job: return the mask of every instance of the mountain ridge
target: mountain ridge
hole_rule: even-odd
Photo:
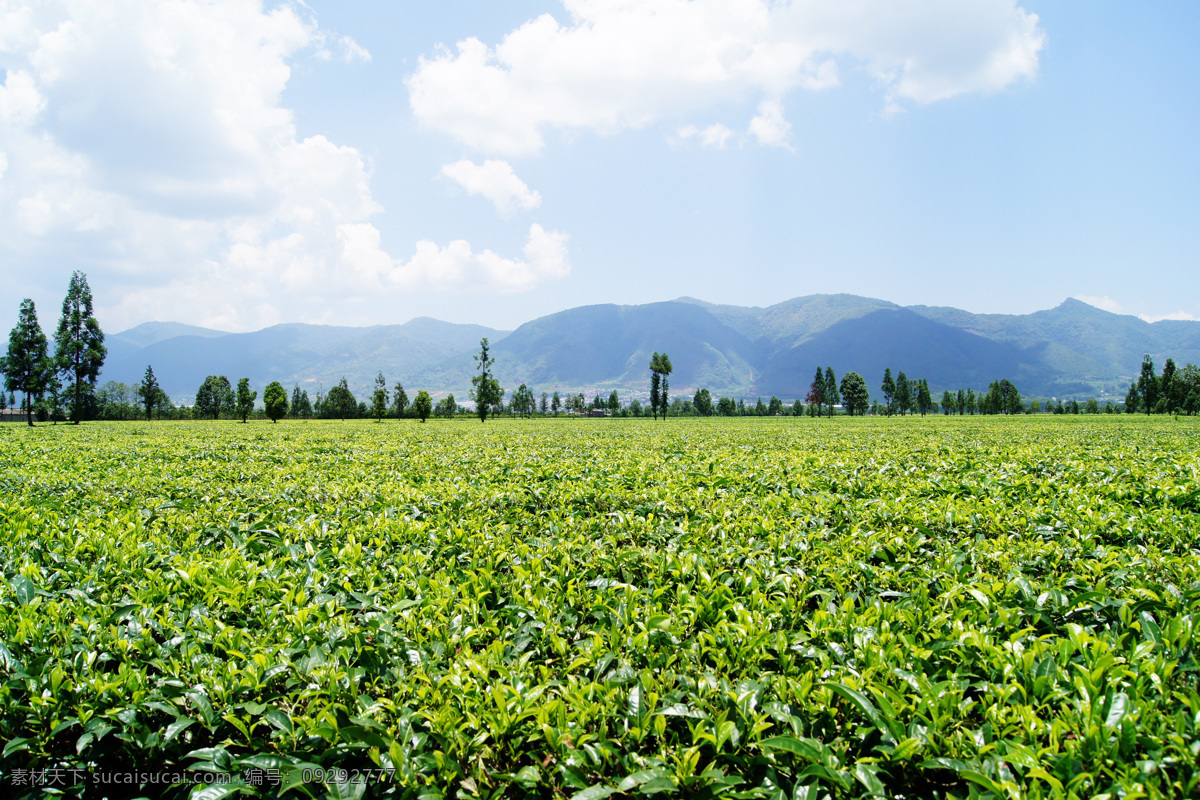
[[[466,400],[480,337],[489,337],[500,383],[510,391],[523,382],[536,391],[603,393],[616,389],[627,398],[645,395],[650,354],[669,352],[676,368],[670,379],[674,395],[707,388],[718,396],[802,398],[818,365],[862,373],[874,395],[884,367],[929,381],[931,389],[985,388],[992,379],[1009,378],[1028,396],[1122,396],[1146,352],[1159,364],[1169,355],[1179,363],[1200,362],[1200,322],[1166,320],[1152,323],[1130,316],[1114,314],[1070,297],[1054,308],[1023,314],[979,314],[947,306],[906,305],[844,293],[803,295],[763,307],[711,303],[691,297],[635,305],[595,304],[569,308],[531,320],[510,331],[420,317],[398,325],[342,326],[284,323],[248,333],[233,333],[169,322],[146,323],[110,336],[110,356],[100,379],[135,383],[152,363],[165,392],[187,402],[208,373],[247,378],[259,389],[273,379],[314,392],[327,389],[344,375],[356,397],[364,398],[381,370],[391,387],[401,380],[411,396],[420,388]]]

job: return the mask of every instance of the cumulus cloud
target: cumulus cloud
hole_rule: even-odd
[[[709,148],[720,149],[725,147],[733,135],[733,131],[721,123],[716,123],[702,128],[692,125],[685,125],[677,131],[677,140],[689,140],[694,138],[704,147]]]
[[[151,319],[176,318],[238,331],[280,320],[280,306],[308,318],[326,313],[331,299],[356,299],[373,290],[401,291],[407,285],[451,285],[452,268],[428,280],[397,280],[397,275],[425,275],[421,268],[400,263],[386,252],[372,218],[382,210],[372,195],[370,166],[359,151],[319,135],[302,136],[282,98],[295,62],[304,57],[363,63],[371,54],[350,38],[322,30],[302,2],[265,8],[261,0],[174,0],[168,4],[129,0],[46,0],[0,4],[0,246],[19,263],[46,263],[63,255],[91,272],[93,286],[108,288],[99,311],[111,329]],[[464,280],[482,275],[503,289],[522,288],[564,272],[565,240],[558,263],[536,243],[557,236],[537,229],[524,259],[508,261],[486,250],[476,255],[464,241],[442,249],[455,255]],[[537,196],[526,189],[511,198],[521,208]]]
[[[423,284],[464,286],[479,289],[496,289],[509,292],[526,290],[545,280],[567,277],[571,269],[566,244],[568,235],[558,232],[547,232],[537,223],[531,226],[523,251],[524,259],[507,259],[489,250],[474,254],[469,243],[461,240],[451,242],[444,248],[431,241],[418,241],[415,254],[406,262],[397,264],[387,277],[394,283],[409,286]]]
[[[586,129],[604,133],[639,127],[732,101],[757,100],[776,103],[794,89],[820,90],[840,85],[840,68],[864,71],[884,88],[885,108],[896,109],[904,102],[929,103],[972,92],[993,92],[1035,74],[1044,37],[1036,17],[1011,0],[932,0],[914,5],[881,0],[813,0],[809,2],[772,2],[768,0],[562,0],[568,23],[545,14],[514,29],[493,47],[473,36],[422,60],[408,81],[412,111],[424,123],[482,151],[514,155],[535,153],[543,147],[546,129]],[[760,110],[757,126],[770,138],[779,131]]]
[[[789,140],[792,125],[784,118],[782,103],[777,100],[767,100],[759,104],[757,115],[751,119],[748,129],[761,145],[781,147],[790,149]]]
[[[480,165],[468,160],[462,160],[442,167],[441,174],[453,180],[469,194],[482,196],[491,202],[502,215],[508,216],[518,209],[526,210],[540,207],[541,197],[537,191],[532,190],[517,176],[509,163],[502,160],[488,160]]]

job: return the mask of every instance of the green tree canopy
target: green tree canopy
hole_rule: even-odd
[[[903,371],[900,371],[896,377],[895,386],[895,394],[894,401],[896,408],[902,416],[909,412],[914,407],[914,398],[911,384]]]
[[[522,416],[530,416],[536,409],[536,399],[532,391],[523,382],[513,394],[510,405],[512,413]]]
[[[488,415],[493,409],[501,405],[504,393],[498,381],[490,371],[495,361],[489,354],[489,341],[487,337],[483,337],[480,342],[480,353],[473,357],[481,372],[472,378],[472,389],[470,395],[476,406],[476,413],[479,417],[481,422],[485,422]]]
[[[885,374],[881,386],[881,390],[886,408],[888,417],[893,413],[895,404],[895,397],[897,386],[889,367],[885,369]]]
[[[828,410],[828,414],[831,419],[834,415],[834,406],[842,402],[839,394],[838,385],[833,368],[830,366],[825,368],[824,377],[824,387],[823,392],[825,404]]]
[[[382,418],[386,415],[388,406],[388,393],[384,376],[380,370],[376,378],[372,398],[371,414],[375,417],[377,423],[382,421]]]
[[[844,374],[841,383],[841,392],[844,407],[850,415],[864,415],[869,407],[869,394],[863,377],[859,373],[852,371]]]
[[[1128,392],[1125,399],[1125,409],[1126,413],[1136,413],[1138,409],[1140,401],[1140,395],[1138,389],[1137,382],[1135,381],[1130,384]]]
[[[916,406],[919,413],[923,416],[935,407],[928,384],[924,378],[918,380],[917,384],[916,399]]]
[[[68,393],[71,399],[71,419],[78,425],[83,418],[85,408],[94,395],[95,384],[107,353],[104,343],[104,335],[93,313],[93,298],[84,273],[75,270],[70,280],[55,338],[57,367],[68,380]]]
[[[652,413],[665,420],[670,403],[669,396],[669,384],[668,377],[673,371],[673,367],[667,353],[653,352],[649,367],[652,373],[651,380],[651,396],[650,400]]]
[[[198,417],[206,417],[210,416],[215,420],[219,418],[220,412],[233,413],[235,409],[235,397],[233,389],[228,378],[224,376],[210,375],[205,380],[197,391],[194,401],[193,408],[194,415]]]
[[[348,387],[347,379],[343,376],[337,385],[331,388],[322,405],[322,416],[327,418],[348,419],[355,418],[358,414],[358,402]]]
[[[456,413],[458,406],[453,394],[449,394],[444,398],[436,403],[433,412],[434,416],[450,418]]]
[[[281,418],[285,417],[288,412],[288,404],[287,393],[283,386],[277,381],[273,381],[265,388],[263,397],[266,415],[275,423]]]
[[[949,390],[945,390],[942,397],[940,404],[944,415],[950,415],[957,409],[957,402],[953,393]]]
[[[290,412],[294,418],[305,418],[311,416],[313,411],[312,404],[306,390],[301,390],[297,383],[293,388]]]
[[[46,391],[54,375],[55,365],[48,355],[48,341],[38,322],[34,301],[25,298],[20,305],[18,321],[10,333],[8,348],[5,357],[0,360],[0,367],[5,377],[5,388],[12,392],[21,391],[25,396],[28,426],[33,426],[33,402]]]
[[[413,410],[415,414],[420,420],[422,424],[427,420],[432,411],[432,401],[428,392],[424,390],[420,390],[417,395],[413,404]]]
[[[249,415],[253,410],[255,401],[257,397],[257,391],[251,391],[248,377],[244,377],[239,380],[237,387],[236,404],[237,415],[241,417],[243,423],[246,423]]]
[[[148,365],[138,389],[138,395],[145,409],[147,420],[151,419],[152,411],[161,404],[163,393],[158,382],[151,365]]]
[[[1157,404],[1159,392],[1159,382],[1155,372],[1154,364],[1149,354],[1146,354],[1143,359],[1140,375],[1137,380],[1137,387],[1140,398],[1140,406],[1146,414],[1151,414]]]
[[[650,394],[649,404],[653,418],[657,419],[658,413],[661,402],[661,374],[657,371],[652,370]],[[655,356],[657,359],[657,352]]]

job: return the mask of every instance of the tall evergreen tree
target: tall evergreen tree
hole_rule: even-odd
[[[957,402],[955,397],[949,389],[944,391],[940,404],[944,415],[950,415],[957,409]]]
[[[93,298],[84,273],[77,271],[72,273],[55,337],[56,350],[55,357],[58,368],[69,381],[68,390],[71,400],[71,419],[77,425],[82,419],[87,401],[94,396],[95,384],[107,353],[104,343],[104,335],[93,314]]]
[[[1168,358],[1165,363],[1159,383],[1159,390],[1160,400],[1165,403],[1164,413],[1171,413],[1177,408],[1181,408],[1183,404],[1179,389],[1180,382],[1176,380],[1177,367],[1172,358]]]
[[[965,414],[967,406],[966,399],[966,391],[960,388],[957,393],[956,402],[958,415],[962,415]]]
[[[824,407],[826,403],[826,388],[825,377],[823,369],[819,365],[816,369],[812,383],[811,382],[809,392],[805,399],[809,407],[810,415],[822,416]]]
[[[834,415],[834,406],[841,402],[841,398],[839,394],[837,381],[832,367],[830,366],[825,368],[824,377],[824,399],[831,419]]]
[[[1140,403],[1141,407],[1147,415],[1153,413],[1158,400],[1159,388],[1153,362],[1149,354],[1145,354],[1142,364],[1140,376],[1137,381],[1137,386],[1140,397]]]
[[[244,377],[239,380],[237,387],[236,404],[237,415],[241,417],[243,423],[247,422],[248,416],[253,410],[255,401],[257,397],[257,392],[250,389],[249,379]]]
[[[476,405],[476,412],[480,419],[481,423],[486,421],[489,411],[501,404],[504,393],[494,375],[489,372],[495,360],[489,354],[489,343],[487,337],[482,337],[480,344],[480,354],[473,357],[479,367],[480,374],[472,377],[472,384],[473,388],[470,394]]]
[[[660,369],[662,376],[660,391],[660,417],[665,420],[667,416],[667,410],[670,404],[669,393],[669,376],[673,371],[673,366],[669,358],[668,353],[661,353],[660,364]]]
[[[1005,414],[1012,415],[1021,413],[1023,406],[1019,392],[1013,383],[1007,379],[1002,379],[998,384],[1000,396],[1000,411]]]
[[[668,377],[673,371],[673,367],[667,354],[654,352],[649,367],[652,373],[651,378],[651,392],[650,403],[652,412],[656,419],[660,416],[665,420],[669,403],[669,384]]]
[[[922,378],[917,381],[916,403],[917,409],[922,416],[926,415],[934,406],[927,380]]]
[[[150,420],[153,409],[160,404],[160,397],[162,390],[153,371],[152,366],[148,365],[137,391],[142,404],[146,411],[148,421]]]
[[[380,423],[387,412],[388,402],[388,392],[386,386],[386,381],[381,371],[380,371],[377,376],[372,397],[372,414],[376,419]]]
[[[913,405],[912,388],[904,372],[900,371],[896,378],[895,387],[895,405],[900,414],[903,415],[910,411]]]
[[[1131,414],[1137,412],[1140,401],[1140,395],[1138,389],[1137,382],[1133,381],[1130,385],[1125,401],[1125,412]]]
[[[24,394],[28,425],[33,426],[33,416],[34,402],[45,392],[55,371],[55,365],[48,355],[48,341],[38,322],[34,301],[26,299],[21,302],[17,325],[11,330],[6,357],[0,360],[0,369],[5,375],[5,388],[12,392],[20,391]]]
[[[895,397],[897,386],[889,367],[885,368],[885,372],[881,388],[888,417],[892,415],[895,405]]]
[[[810,384],[810,388],[804,399],[806,406],[806,413],[809,417],[822,416],[824,404],[824,384],[823,379],[819,382],[815,380]]]

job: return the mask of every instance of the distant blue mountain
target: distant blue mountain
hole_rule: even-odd
[[[501,385],[511,390],[523,382],[535,391],[603,393],[616,389],[626,398],[646,395],[651,353],[668,352],[676,370],[670,377],[673,395],[682,396],[704,386],[718,396],[802,398],[817,367],[832,366],[839,376],[851,370],[861,373],[875,396],[885,368],[929,381],[932,390],[986,387],[993,379],[1010,378],[1025,395],[1122,396],[1146,352],[1160,365],[1168,355],[1180,363],[1200,363],[1200,322],[1148,322],[1106,312],[1075,300],[1029,315],[980,315],[952,308],[898,305],[882,300],[843,294],[800,297],[764,308],[712,304],[690,298],[634,306],[600,305],[577,307],[530,321],[510,332],[421,318],[403,324],[358,328],[286,323],[252,333],[234,334],[172,323],[149,323],[109,337],[110,355],[101,379],[136,383],[150,363],[167,393],[177,400],[189,400],[208,373],[247,378],[259,389],[273,379],[314,392],[345,377],[357,397],[365,398],[381,370],[391,388],[399,379],[413,396],[418,388],[466,399],[480,337],[489,336]]]

